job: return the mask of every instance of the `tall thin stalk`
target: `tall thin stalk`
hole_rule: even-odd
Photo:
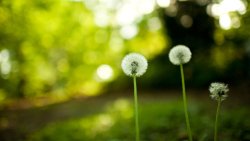
[[[210,97],[213,99],[217,101],[217,107],[215,120],[214,129],[214,141],[217,141],[218,137],[217,134],[218,136],[218,131],[219,115],[221,106],[221,102],[227,98],[228,96],[229,89],[227,84],[219,82],[214,82],[210,84],[209,88],[210,94],[211,92]]]
[[[136,141],[140,141],[140,132],[139,128],[138,113],[138,104],[137,91],[136,76],[133,76],[134,91],[134,109],[135,119],[135,123],[136,131],[135,129],[136,135]]]
[[[189,141],[192,141],[192,134],[189,120],[187,106],[187,100],[186,96],[185,83],[183,68],[183,66],[184,65],[180,64],[181,77],[182,83],[182,88],[183,100],[184,110],[186,122],[187,129],[188,133]]]
[[[218,122],[219,114],[221,105],[221,101],[219,98],[218,102],[216,114],[215,124],[214,129],[214,141],[217,141],[218,127]]]

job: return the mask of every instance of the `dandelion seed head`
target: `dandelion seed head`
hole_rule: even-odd
[[[211,93],[210,97],[213,99],[218,101],[219,100],[223,101],[224,100],[228,97],[227,92],[228,94],[229,89],[227,84],[222,83],[218,82],[214,82],[213,84],[212,82],[209,88],[210,93]]]
[[[190,50],[187,46],[183,45],[178,45],[174,47],[170,50],[169,55],[170,62],[174,64],[174,65],[178,65],[188,63],[190,61],[191,57],[192,54]]]
[[[146,58],[142,55],[137,53],[131,53],[127,55],[123,58],[121,65],[122,68],[125,74],[129,76],[134,76],[139,77],[141,76],[146,72],[148,65]]]

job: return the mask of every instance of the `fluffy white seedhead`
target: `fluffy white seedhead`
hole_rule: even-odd
[[[210,97],[215,100],[219,100],[221,101],[225,100],[228,95],[227,94],[229,90],[228,87],[229,86],[223,83],[218,82],[214,82],[213,84],[212,82],[209,88],[210,93],[211,93]]]
[[[146,58],[142,55],[137,53],[131,53],[127,55],[123,58],[121,65],[122,68],[125,74],[129,76],[134,76],[138,77],[142,75],[146,72],[148,65]]]
[[[182,45],[178,45],[174,47],[170,50],[169,54],[169,58],[171,62],[175,65],[178,65],[188,63],[190,61],[191,57],[192,54],[190,50],[187,46]]]

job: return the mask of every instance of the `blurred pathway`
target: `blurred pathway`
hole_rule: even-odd
[[[70,99],[72,100],[40,107],[21,108],[15,107],[15,109],[5,109],[0,112],[0,141],[18,141],[24,139],[26,134],[29,134],[45,126],[50,123],[58,121],[66,120],[74,118],[79,118],[98,113],[104,110],[105,105],[107,105],[110,101],[115,99],[108,99],[102,96],[99,97],[85,98]]]
[[[7,108],[0,110],[0,141],[20,141],[25,140],[26,136],[27,135],[40,129],[50,123],[66,120],[73,119],[81,118],[104,111],[107,106],[116,100],[122,98],[131,99],[132,95],[129,93],[124,93],[122,94],[108,94],[95,97],[83,98],[85,97],[72,99],[64,102],[46,105],[41,107],[29,107],[24,108],[20,105],[16,105],[14,109]],[[176,99],[181,101],[180,92],[178,91],[165,91],[163,92],[152,92],[140,94],[139,101],[143,102],[148,101],[159,101],[161,100],[166,101]],[[230,96],[228,100],[224,106],[230,108],[234,106],[242,106],[240,105],[248,106],[250,105],[249,94],[238,93],[237,91],[232,91]],[[194,101],[202,103],[204,102],[213,105],[214,101],[209,99],[207,91],[188,91],[189,101]]]

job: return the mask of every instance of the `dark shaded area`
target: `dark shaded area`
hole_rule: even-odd
[[[188,46],[192,50],[194,54],[198,54],[202,53],[204,55],[209,55],[209,50],[214,44],[214,39],[215,23],[215,19],[209,16],[206,11],[206,5],[202,6],[194,2],[190,1],[178,1],[176,6],[178,10],[177,11],[176,16],[169,16],[162,8],[161,10],[163,22],[165,26],[166,31],[166,35],[168,35],[171,39],[171,45],[174,46],[179,44],[183,44]],[[185,23],[187,26],[189,27],[185,27]],[[187,16],[186,18],[184,17]]]
[[[143,85],[153,89],[178,88],[180,84],[179,74],[180,76],[179,68],[178,66],[174,66],[169,62],[168,53],[170,48],[176,45],[181,44],[188,46],[192,52],[192,58],[190,62],[184,66],[187,87],[198,88],[207,88],[212,81],[220,81],[228,83],[230,85],[238,86],[243,85],[247,90],[250,85],[250,67],[249,69],[250,56],[248,51],[249,45],[248,38],[238,31],[246,27],[245,23],[238,29],[233,29],[230,31],[223,31],[217,28],[219,27],[214,23],[218,22],[212,17],[208,15],[206,11],[207,5],[201,5],[194,1],[178,1],[175,6],[177,10],[175,14],[169,14],[167,9],[158,9],[164,26],[166,35],[170,40],[171,47],[163,52],[150,62],[150,68],[145,77],[141,78]],[[236,51],[232,55],[234,59],[224,62],[225,68],[216,67],[215,54],[214,50],[219,48],[221,48],[223,56],[223,50],[225,53],[223,58],[227,58],[231,57],[225,54],[230,50]],[[224,36],[224,41],[222,44],[215,41],[217,40],[215,36],[218,32]],[[248,17],[247,15],[243,19]]]

